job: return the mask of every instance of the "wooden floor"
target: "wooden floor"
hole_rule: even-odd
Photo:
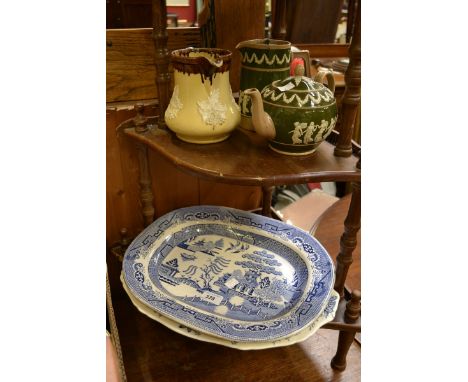
[[[227,382],[259,382],[263,381],[274,382],[290,381],[325,382],[331,381],[354,382],[360,381],[360,342],[355,341],[348,354],[348,366],[344,372],[337,372],[330,368],[330,362],[336,351],[338,332],[333,330],[321,329],[307,340],[301,343],[280,348],[254,351],[242,351],[194,340],[178,334],[141,314],[133,306],[114,276],[112,286],[115,312],[120,338],[127,377],[128,381],[133,382],[155,381],[160,382],[183,382],[187,381],[200,382],[220,381]],[[326,212],[316,232],[316,236],[330,253],[335,258],[339,248],[339,238],[343,229],[343,223],[350,198],[346,198]],[[360,288],[360,239],[354,262],[350,270],[347,285],[351,288]]]

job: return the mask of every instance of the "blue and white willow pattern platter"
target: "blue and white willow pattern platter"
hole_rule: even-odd
[[[224,339],[243,342],[270,341],[292,335],[309,324],[319,316],[331,293],[334,281],[333,263],[325,249],[308,233],[279,221],[239,210],[214,206],[197,206],[180,209],[164,215],[149,226],[134,240],[125,253],[123,264],[123,273],[127,286],[136,298],[155,311],[190,328]]]
[[[143,304],[132,295],[121,276],[121,279],[124,290],[129,294],[129,297],[134,306],[143,314],[167,327],[167,328],[187,337],[201,341],[212,343],[240,350],[259,350],[292,345],[296,343],[301,342],[307,339],[311,336],[321,327],[334,319],[338,307],[339,299],[339,295],[335,290],[331,290],[331,294],[321,314],[313,321],[295,334],[272,341],[246,342],[241,342],[231,341],[200,332],[187,327],[160,314]]]

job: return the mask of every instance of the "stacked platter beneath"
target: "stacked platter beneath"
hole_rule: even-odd
[[[304,340],[326,323],[333,319],[338,305],[339,295],[333,290],[334,272],[332,260],[320,243],[306,232],[276,220],[240,210],[214,206],[198,206],[179,209],[162,216],[145,229],[129,246],[123,259],[122,283],[132,302],[140,312],[181,334],[197,339],[244,350],[268,348],[287,345]]]

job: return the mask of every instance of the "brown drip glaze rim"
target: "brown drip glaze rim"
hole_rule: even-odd
[[[186,48],[184,49],[174,50],[171,54],[171,61],[175,69],[182,73],[197,74],[202,74],[206,76],[210,76],[215,73],[222,73],[228,71],[230,67],[232,52],[228,50],[215,48]],[[190,53],[208,53],[215,59],[219,59],[223,61],[223,63],[219,68],[209,62],[205,57],[189,57]]]

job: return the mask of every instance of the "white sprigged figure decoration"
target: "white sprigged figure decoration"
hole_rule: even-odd
[[[223,124],[226,119],[226,115],[227,107],[219,101],[220,94],[219,93],[219,89],[215,89],[210,92],[210,95],[207,100],[197,102],[199,112],[202,117],[203,121],[208,125],[212,126],[214,130],[215,125],[219,125]]]

